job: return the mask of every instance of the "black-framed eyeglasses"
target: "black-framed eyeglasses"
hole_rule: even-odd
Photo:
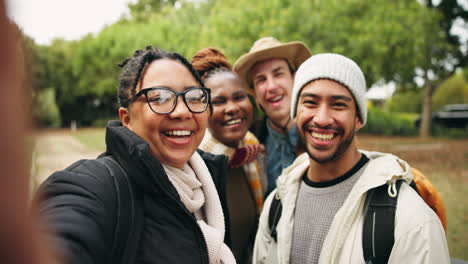
[[[166,87],[151,87],[149,88],[145,88],[140,91],[128,101],[128,106],[139,98],[141,95],[145,95],[147,102],[150,108],[154,113],[163,114],[168,114],[174,111],[177,104],[177,100],[180,95],[182,95],[183,101],[191,113],[203,113],[207,108],[210,101],[210,89],[205,87],[192,87],[182,92],[178,92]]]

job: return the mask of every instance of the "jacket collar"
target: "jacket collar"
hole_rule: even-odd
[[[359,151],[367,156],[370,161],[366,167],[359,181],[363,193],[372,188],[385,184],[389,184],[394,181],[401,179],[406,181],[409,184],[413,179],[409,164],[405,161],[391,154],[378,152],[359,150]],[[285,168],[277,180],[278,194],[282,197],[290,191],[288,186],[297,186],[299,185],[303,175],[309,167],[310,163],[310,159],[307,153],[303,153],[297,157],[295,161],[287,168]]]
[[[154,186],[159,186],[163,190],[168,190],[173,188],[166,176],[162,177],[159,175],[166,175],[161,163],[152,154],[147,143],[143,139],[123,125],[120,121],[109,121],[106,130],[106,153],[113,156],[116,161],[120,164],[133,181],[134,180],[138,186],[146,192],[152,192],[159,191]]]
[[[154,186],[160,186],[160,191],[175,190],[173,186],[169,181],[163,168],[160,161],[154,157],[150,150],[148,143],[132,131],[122,125],[121,121],[111,120],[106,127],[106,154],[112,155],[125,171],[136,182],[139,187],[147,192],[154,192],[159,189]],[[227,157],[204,152],[200,150],[197,150],[200,155],[207,165],[210,170],[214,168],[219,169],[226,169]]]

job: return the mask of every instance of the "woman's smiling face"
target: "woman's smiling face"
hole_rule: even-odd
[[[143,94],[127,108],[119,108],[119,114],[123,124],[142,138],[147,142],[153,155],[161,162],[172,166],[180,168],[189,160],[200,144],[204,136],[205,130],[207,126],[209,114],[209,110],[199,113],[191,113],[183,101],[182,95],[177,98],[177,104],[174,110],[168,114],[158,114],[153,112],[150,108]],[[174,60],[168,59],[160,59],[150,63],[143,72],[140,81],[137,86],[136,93],[143,89],[157,86],[166,87],[178,92],[182,92],[189,88],[201,86],[194,77],[184,65]]]
[[[205,80],[205,85],[211,89],[211,94],[213,109],[213,114],[210,118],[209,123],[209,128],[212,135],[223,144],[232,147],[236,147],[240,141],[244,137],[253,121],[253,107],[250,101],[246,90],[242,82],[236,74],[232,72],[218,72],[211,76]]]

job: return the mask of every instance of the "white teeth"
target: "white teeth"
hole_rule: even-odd
[[[332,134],[320,134],[316,132],[312,132],[312,136],[319,139],[324,140],[330,140],[335,136]]]
[[[190,136],[192,132],[191,131],[183,130],[184,131],[180,130],[172,130],[174,131],[169,131],[165,132],[166,135],[171,136]]]
[[[282,96],[278,96],[274,98],[269,101],[275,102],[280,100],[284,97]]]
[[[236,124],[241,123],[242,120],[240,119],[234,119],[236,120],[231,120],[227,122],[226,121],[226,125],[232,125]]]

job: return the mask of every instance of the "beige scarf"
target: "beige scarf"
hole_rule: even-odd
[[[205,163],[199,154],[195,152],[187,164],[181,169],[162,164],[169,179],[176,189],[182,201],[189,211],[194,214],[203,233],[207,245],[210,264],[218,264],[225,263],[227,264],[236,263],[235,259],[231,251],[224,242],[225,229],[224,216],[218,194],[208,169]]]

